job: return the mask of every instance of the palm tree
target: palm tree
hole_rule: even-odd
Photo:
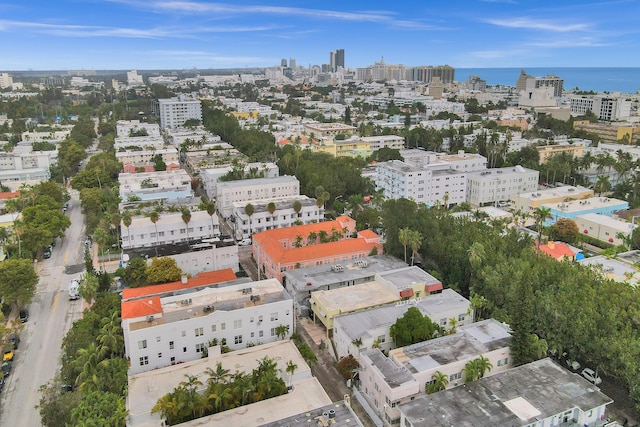
[[[440,391],[445,390],[449,383],[449,376],[437,370],[431,377],[431,381],[428,385],[426,389],[426,394],[431,394]]]
[[[80,386],[88,381],[94,383],[97,381],[96,373],[98,366],[104,359],[105,354],[103,346],[97,346],[93,341],[88,347],[79,349],[77,352],[76,358],[73,363],[76,367],[80,369],[80,373],[76,379],[76,386]]]
[[[316,232],[312,231],[313,232],[310,232],[307,238],[308,245],[309,244],[315,244],[317,239],[318,235]]]
[[[398,238],[399,242],[403,245],[404,249],[404,260],[406,264],[407,262],[407,247],[409,244],[411,240],[411,230],[408,228],[401,228],[398,232]]]
[[[464,382],[467,383],[477,380],[479,377],[479,373],[477,365],[476,360],[471,360],[465,364],[465,367],[463,368],[464,376]]]
[[[275,329],[276,336],[281,339],[284,339],[286,336],[289,330],[289,326],[288,325],[284,325],[280,324],[282,325],[278,325]]]
[[[609,177],[605,175],[599,175],[597,178],[596,182],[594,185],[594,190],[599,196],[603,193],[608,192],[611,188],[611,184],[609,180]]]
[[[276,228],[274,222],[274,213],[276,210],[276,204],[273,202],[269,202],[267,205],[267,209],[271,216],[272,228],[273,229],[275,229]]]
[[[484,377],[485,373],[490,372],[493,367],[489,359],[483,356],[477,357],[479,358],[474,359],[476,366],[478,374],[478,379]]]
[[[302,204],[299,200],[295,200],[292,206],[297,218],[299,217],[299,214],[302,208]]]
[[[213,236],[214,235],[215,227],[213,221],[213,216],[215,215],[216,211],[216,207],[215,202],[211,201],[209,201],[206,205],[206,210],[209,215],[211,220],[212,230],[211,235]]]
[[[183,208],[181,212],[181,215],[182,219],[186,226],[187,238],[187,244],[189,241],[189,236],[188,225],[191,219],[191,213],[189,209],[187,208]]]
[[[119,211],[114,211],[110,216],[110,220],[111,226],[113,226],[115,230],[116,234],[116,239],[118,247],[119,248],[120,248],[120,244],[119,227],[121,219],[121,217]]]
[[[151,222],[154,224],[156,237],[156,242],[155,249],[156,257],[158,257],[158,250],[157,248],[159,244],[159,239],[158,234],[157,223],[159,219],[159,214],[156,209],[150,213],[149,217]]]
[[[121,320],[117,312],[113,312],[111,316],[103,318],[101,322],[102,326],[97,336],[96,340],[102,347],[105,351],[109,350],[109,358],[113,358],[122,355],[124,347],[124,341],[120,324]]]
[[[289,360],[286,365],[286,372],[289,373],[289,384],[291,387],[292,381],[292,376],[294,375],[295,371],[298,367],[298,365],[294,362],[291,360]]]
[[[418,231],[412,231],[410,234],[409,244],[410,244],[412,251],[412,260],[411,265],[414,265],[415,256],[417,255],[422,244],[422,236],[420,232]]]
[[[122,215],[122,222],[123,224],[127,229],[128,240],[130,240],[130,233],[129,228],[132,222],[132,219],[130,214],[128,211],[124,211],[126,212]]]
[[[250,236],[252,234],[251,225],[251,218],[254,213],[255,210],[253,205],[250,203],[248,203],[245,207],[245,213],[248,215],[249,219],[249,232]]]
[[[534,217],[536,226],[538,233],[538,242],[537,246],[539,250],[541,241],[542,233],[543,222],[552,217],[550,208],[538,207],[534,212]]]

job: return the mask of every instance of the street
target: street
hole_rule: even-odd
[[[81,316],[84,300],[68,301],[67,290],[69,282],[80,274],[78,267],[73,274],[65,274],[65,266],[82,264],[82,239],[84,218],[81,211],[78,193],[73,193],[66,214],[71,218],[71,225],[67,230],[64,238],[56,240],[56,245],[53,249],[51,258],[40,261],[35,267],[40,279],[37,290],[29,309],[30,316],[20,333],[21,342],[15,353],[12,371],[0,396],[2,411],[0,418],[0,426],[22,426],[26,427],[41,426],[39,411],[36,407],[40,399],[39,387],[52,379],[59,368],[62,339],[75,320]]]

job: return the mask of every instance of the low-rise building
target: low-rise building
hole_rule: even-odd
[[[550,241],[546,244],[539,246],[539,251],[559,261],[568,260],[576,260],[576,253],[567,243]]]
[[[158,124],[145,123],[138,120],[118,120],[116,124],[116,134],[120,137],[128,137],[133,134],[140,133],[146,133],[150,137],[160,137],[160,128]]]
[[[267,178],[247,179],[243,180],[219,182],[217,186],[216,206],[218,210],[224,218],[229,218],[234,210],[234,203],[238,203],[242,202],[248,204],[257,201],[276,199],[287,197],[296,196],[300,195],[300,184],[298,180],[295,176],[279,176],[281,177]]]
[[[501,201],[511,200],[515,195],[537,189],[538,184],[539,172],[535,170],[530,169],[519,166],[491,169],[480,171],[472,172],[467,175],[466,201],[475,206],[481,206],[490,203],[495,203]]]
[[[614,402],[590,382],[578,375],[572,373],[546,358],[468,383],[463,386],[420,397],[399,406],[401,427],[447,427],[451,426],[470,427],[487,425],[533,427],[573,425],[594,427],[604,425],[606,405]]]
[[[130,300],[122,302],[122,324],[127,358],[131,361],[129,375],[202,358],[214,341],[235,350],[288,337],[293,332],[294,320],[292,298],[275,278],[250,283],[217,284],[201,289],[184,289],[169,296],[155,296]]]
[[[549,158],[562,153],[567,153],[575,158],[582,157],[584,148],[582,145],[575,145],[566,143],[568,144],[560,144],[546,145],[536,146],[535,148],[538,153],[539,157],[539,164],[545,164]]]
[[[598,240],[615,245],[625,244],[626,240],[631,237],[632,233],[638,226],[629,222],[620,221],[605,215],[594,213],[587,213],[575,217],[575,221],[580,232]]]
[[[344,134],[346,135],[354,133],[357,129],[357,128],[353,126],[340,123],[308,123],[304,125],[304,129],[308,134],[313,133],[315,137],[334,136],[338,134]]]
[[[134,164],[138,166],[146,164],[155,164],[154,158],[159,155],[164,163],[167,165],[174,164],[179,164],[179,158],[178,151],[172,147],[167,147],[167,148],[147,150],[147,149],[138,151],[132,150],[119,151],[115,153],[116,160],[124,165]]]
[[[633,286],[638,286],[640,282],[640,250],[635,250],[617,254],[615,258],[610,258],[606,256],[600,255],[583,259],[577,262],[589,266],[593,268],[599,269],[604,277],[622,283],[628,283]]]
[[[145,247],[151,247],[181,242],[192,242],[220,235],[217,215],[210,216],[207,211],[192,211],[189,219],[186,223],[181,212],[160,212],[156,223],[152,222],[150,218],[145,216],[136,216],[131,218],[131,223],[128,227],[121,221],[122,248],[127,249]]]
[[[182,169],[175,170],[132,174],[128,173],[121,173],[118,179],[120,184],[119,191],[121,200],[126,200],[133,198],[144,201],[159,200],[164,200],[170,202],[180,199],[193,197],[194,193],[191,187],[191,177]]]
[[[209,198],[213,199],[217,198],[217,186],[220,181],[220,178],[226,175],[233,170],[232,165],[222,167],[205,169],[200,170],[200,178],[202,181],[203,186]],[[245,176],[255,178],[274,178],[279,176],[279,169],[276,163],[270,163],[254,162],[252,163],[247,163],[244,167],[244,172]]]
[[[607,216],[611,216],[616,211],[627,209],[629,205],[627,201],[605,197],[592,197],[581,200],[575,200],[557,203],[546,203],[540,206],[550,210],[550,217],[543,222],[545,226],[553,225],[558,219],[562,218],[576,220],[578,216],[583,216],[592,213]]]
[[[252,234],[276,228],[290,227],[296,225],[315,223],[319,222],[323,220],[325,211],[323,206],[318,207],[316,199],[303,195],[262,201],[258,200],[252,203],[254,209],[251,216],[247,215],[246,207],[247,203],[243,202],[236,202],[233,204],[234,208],[230,218],[234,226],[236,238],[249,238]],[[300,210],[296,212],[293,205],[298,201],[300,204]],[[269,209],[270,202],[275,205],[275,209],[272,214]]]
[[[260,274],[283,281],[285,271],[304,267],[358,259],[366,257],[371,254],[382,253],[383,249],[378,235],[370,230],[364,230],[357,233],[356,237],[351,237],[355,232],[355,222],[351,217],[341,216],[335,220],[270,230],[254,234],[252,238],[253,242],[252,249]]]
[[[410,307],[416,307],[433,322],[446,329],[451,329],[451,319],[455,319],[456,326],[462,326],[472,322],[474,315],[468,300],[451,289],[445,289],[440,292],[429,295],[423,298],[418,298],[347,314],[341,314],[334,317],[334,341],[338,359],[351,354],[358,358],[360,354],[374,347],[386,352],[396,347],[390,335],[390,328],[397,320],[403,316]]]
[[[396,135],[386,135],[384,136],[360,137],[354,137],[344,140],[326,139],[317,144],[312,145],[312,150],[316,152],[324,152],[336,157],[341,157],[345,156],[354,157],[369,157],[373,152],[382,148],[387,148],[400,150],[404,148],[404,138]]]
[[[575,129],[587,131],[586,132],[595,134],[603,141],[609,143],[620,143],[633,145],[638,143],[640,140],[640,127],[639,125],[627,122],[615,122],[607,124],[597,123],[591,123],[585,120],[582,121],[576,120],[573,125]]]
[[[459,327],[457,333],[392,350],[387,358],[378,348],[361,353],[360,389],[363,394],[387,423],[395,424],[402,418],[398,407],[408,403],[420,394],[424,394],[428,385],[433,381],[434,374],[439,373],[447,376],[448,381],[447,388],[455,387],[464,383],[464,369],[467,363],[481,357],[488,359],[493,367],[484,374],[490,376],[506,371],[512,366],[509,345],[511,335],[506,326],[492,319],[482,321]]]
[[[530,214],[544,204],[559,203],[568,201],[585,199],[593,197],[594,191],[588,188],[580,186],[561,186],[554,188],[549,188],[542,190],[537,190],[520,193],[511,197],[514,210],[519,210]]]

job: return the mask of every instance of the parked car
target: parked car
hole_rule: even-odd
[[[1,378],[0,379],[0,393],[3,389],[5,384],[5,378],[3,377]]]
[[[3,373],[4,377],[7,377],[10,373],[12,369],[12,362],[10,361],[4,361],[0,367],[1,372]]]
[[[13,333],[14,334],[9,335],[8,339],[8,343],[12,346],[14,350],[18,349],[18,347],[20,340],[19,336],[17,334]]]
[[[568,367],[575,371],[579,370],[581,366],[579,362],[575,361],[576,360],[567,359],[565,362]]]
[[[252,244],[252,242],[251,238],[247,238],[243,239],[238,242],[238,246],[248,246]]]
[[[48,247],[44,249],[43,256],[44,259],[49,259],[51,257],[52,253],[52,251],[50,247]]]
[[[582,376],[589,381],[595,384],[595,385],[599,385],[602,381],[602,380],[593,370],[589,368],[585,368],[581,373]]]
[[[12,361],[14,357],[14,349],[8,346],[4,348],[3,361]]]
[[[20,310],[19,314],[19,318],[22,323],[23,323],[27,322],[29,317],[29,313],[27,309],[25,308],[24,308]]]

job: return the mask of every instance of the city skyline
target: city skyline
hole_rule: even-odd
[[[54,3],[37,0],[28,3],[10,0],[0,6],[0,30],[3,40],[0,52],[2,70],[232,68],[278,66],[282,58],[294,58],[298,66],[329,64],[329,53],[344,48],[345,66],[352,68],[369,66],[384,57],[385,62],[410,66],[447,64],[457,68],[490,67],[585,67],[594,66],[617,67],[639,67],[640,59],[628,53],[638,50],[639,41],[634,20],[640,10],[640,2],[634,0],[606,1],[586,3],[575,1],[562,2],[540,1],[533,7],[510,0],[466,0],[457,2],[455,8],[442,4],[419,4],[403,1],[393,3],[369,2],[365,5],[328,1],[319,6],[308,7],[282,0],[275,4],[265,1],[235,3],[197,1],[133,0],[64,0]]]

